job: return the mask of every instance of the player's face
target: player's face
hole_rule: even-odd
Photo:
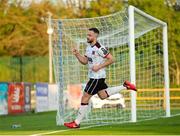
[[[88,31],[87,38],[87,42],[90,43],[91,43],[96,40],[97,36],[97,34],[92,31]]]

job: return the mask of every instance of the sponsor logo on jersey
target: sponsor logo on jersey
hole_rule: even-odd
[[[92,63],[93,62],[92,58],[88,57],[88,61]]]
[[[106,49],[102,48],[101,49],[104,55],[106,55],[108,52]]]

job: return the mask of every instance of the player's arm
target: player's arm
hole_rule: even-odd
[[[77,49],[73,49],[72,51],[73,53],[81,64],[85,65],[89,62],[88,61],[87,57],[83,56],[79,53]]]
[[[106,58],[106,61],[104,63],[97,65],[93,66],[92,70],[96,72],[101,69],[110,65],[115,62],[114,58],[113,57],[109,52],[110,51],[106,50],[108,49],[103,46],[102,46],[98,49],[98,53],[101,57]]]
[[[114,63],[115,61],[112,55],[109,53],[106,57],[106,61],[103,63],[99,65],[99,67],[100,69],[108,66]]]
[[[97,65],[93,66],[92,70],[96,72],[101,69],[110,65],[114,63],[115,61],[113,57],[109,52],[108,55],[106,57],[106,61],[104,63]]]

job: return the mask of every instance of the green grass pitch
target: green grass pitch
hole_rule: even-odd
[[[180,135],[180,116],[176,116],[168,118],[163,118],[152,120],[145,121],[134,123],[130,123],[114,125],[100,126],[93,127],[89,126],[85,126],[83,125],[82,124],[81,129],[68,129],[63,126],[56,126],[55,120],[56,114],[56,112],[46,112],[48,113],[44,113],[32,114],[32,113],[21,115],[11,116],[13,115],[4,116],[0,116],[0,135],[21,135],[19,134],[26,135],[42,134],[45,135]],[[22,126],[19,128],[11,128],[12,123],[13,124],[19,124]]]

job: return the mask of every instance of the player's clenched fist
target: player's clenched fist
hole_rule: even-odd
[[[98,65],[94,65],[92,68],[93,71],[96,72],[100,70],[100,66]]]
[[[74,55],[77,55],[79,53],[77,49],[73,48],[72,51]]]

